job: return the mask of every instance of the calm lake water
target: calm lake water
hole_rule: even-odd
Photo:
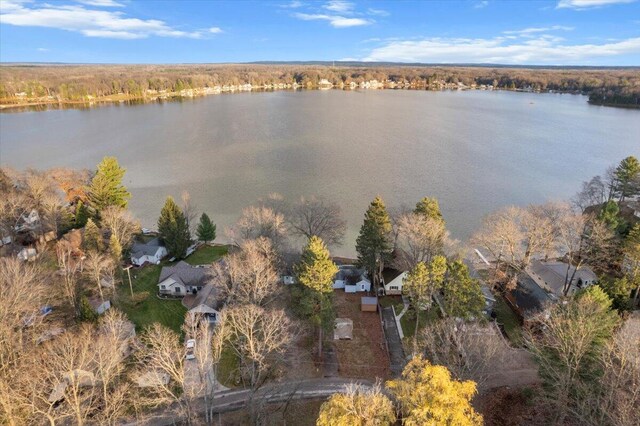
[[[167,194],[179,198],[182,190],[188,190],[198,209],[208,212],[221,230],[235,221],[242,208],[273,191],[289,197],[318,194],[340,202],[350,228],[345,246],[333,252],[350,256],[365,208],[377,193],[391,206],[412,204],[425,195],[437,197],[454,238],[466,239],[487,213],[509,204],[525,205],[552,199],[569,199],[579,188],[582,182],[630,154],[640,156],[640,111],[588,105],[585,97],[572,95],[515,93],[510,92],[320,91],[256,93],[211,96],[183,102],[129,106],[112,105],[86,110],[57,110],[0,114],[0,165],[18,168],[63,166],[92,168],[106,155],[116,156],[127,169],[126,182],[134,197],[129,205],[145,226],[154,227],[157,216]]]

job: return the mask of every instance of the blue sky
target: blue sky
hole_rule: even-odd
[[[174,1],[94,0],[0,0],[0,62],[145,63],[197,63],[310,60],[346,60],[445,63],[484,63],[560,65],[640,65],[640,0],[565,0],[531,1],[470,0],[458,1],[259,1]]]

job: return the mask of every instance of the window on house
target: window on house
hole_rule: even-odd
[[[178,287],[175,287],[174,292],[176,293],[180,293],[181,291],[182,290]]]
[[[164,290],[166,288],[165,285],[161,285],[160,288]]]
[[[395,286],[390,286],[390,290],[398,290],[398,286],[394,285]]]

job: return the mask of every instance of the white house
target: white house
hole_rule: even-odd
[[[383,276],[384,290],[384,295],[401,295],[402,293],[404,280],[408,273],[406,272],[401,272],[387,282]]]
[[[209,276],[207,268],[202,268],[194,267],[183,261],[179,261],[175,266],[167,266],[162,268],[158,285],[160,294],[179,296],[184,296],[188,293],[196,294],[206,285],[209,280]]]
[[[146,243],[137,243],[133,245],[131,253],[131,263],[137,266],[140,266],[146,263],[159,264],[161,259],[167,256],[167,249],[161,244],[159,239],[156,238]]]
[[[371,290],[371,283],[366,276],[366,271],[359,269],[352,265],[339,265],[339,270],[334,279],[333,289],[344,289],[346,293],[367,292]]]

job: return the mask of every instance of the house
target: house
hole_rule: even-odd
[[[188,312],[192,315],[200,314],[211,323],[216,324],[220,314],[219,309],[221,309],[222,301],[216,288],[211,284],[206,284],[199,292],[191,304]]]
[[[35,248],[25,247],[17,254],[17,258],[22,261],[33,261],[37,257],[37,253]]]
[[[481,285],[481,291],[483,295],[485,302],[485,307],[484,311],[487,315],[491,313],[496,302],[496,301],[495,297],[487,285]]]
[[[40,219],[39,214],[37,210],[33,209],[30,213],[27,214],[25,213],[20,216],[18,223],[15,227],[15,230],[19,232],[27,231],[36,229],[40,223]]]
[[[537,282],[526,273],[521,273],[517,278],[516,288],[506,294],[506,298],[512,308],[519,317],[525,322],[533,320],[538,316],[544,313],[549,305],[555,301],[555,298],[553,297],[537,284]]]
[[[167,249],[163,246],[158,238],[154,238],[146,243],[135,243],[132,248],[131,253],[131,263],[137,266],[140,266],[148,262],[154,264],[159,264],[162,258],[167,257]]]
[[[159,294],[164,295],[184,296],[188,293],[196,294],[206,285],[209,280],[209,276],[207,268],[202,268],[194,267],[183,261],[179,261],[175,266],[166,266],[162,268],[158,284],[159,290]]]
[[[593,284],[597,281],[597,277],[593,271],[587,266],[582,266],[577,269],[574,266],[564,262],[553,261],[547,262],[545,261],[533,260],[530,265],[525,271],[537,284],[558,296],[562,296],[565,282],[572,279],[569,288],[568,294],[573,294],[578,290],[589,286]]]
[[[382,276],[384,292],[385,295],[401,295],[403,287],[404,280],[408,273],[406,272],[401,272],[390,268],[386,268],[383,272]]]
[[[362,269],[359,269],[352,265],[341,265],[338,272],[334,278],[333,289],[344,289],[346,293],[367,292],[371,290],[371,283],[366,276],[366,272]]]
[[[375,312],[377,311],[378,301],[377,297],[361,297],[361,311],[364,312]]]
[[[99,298],[91,298],[90,300],[89,298],[89,303],[93,310],[99,315],[101,315],[111,308],[111,304],[109,299],[103,301]]]
[[[336,318],[334,324],[334,340],[351,340],[353,333],[353,320],[346,318]]]

